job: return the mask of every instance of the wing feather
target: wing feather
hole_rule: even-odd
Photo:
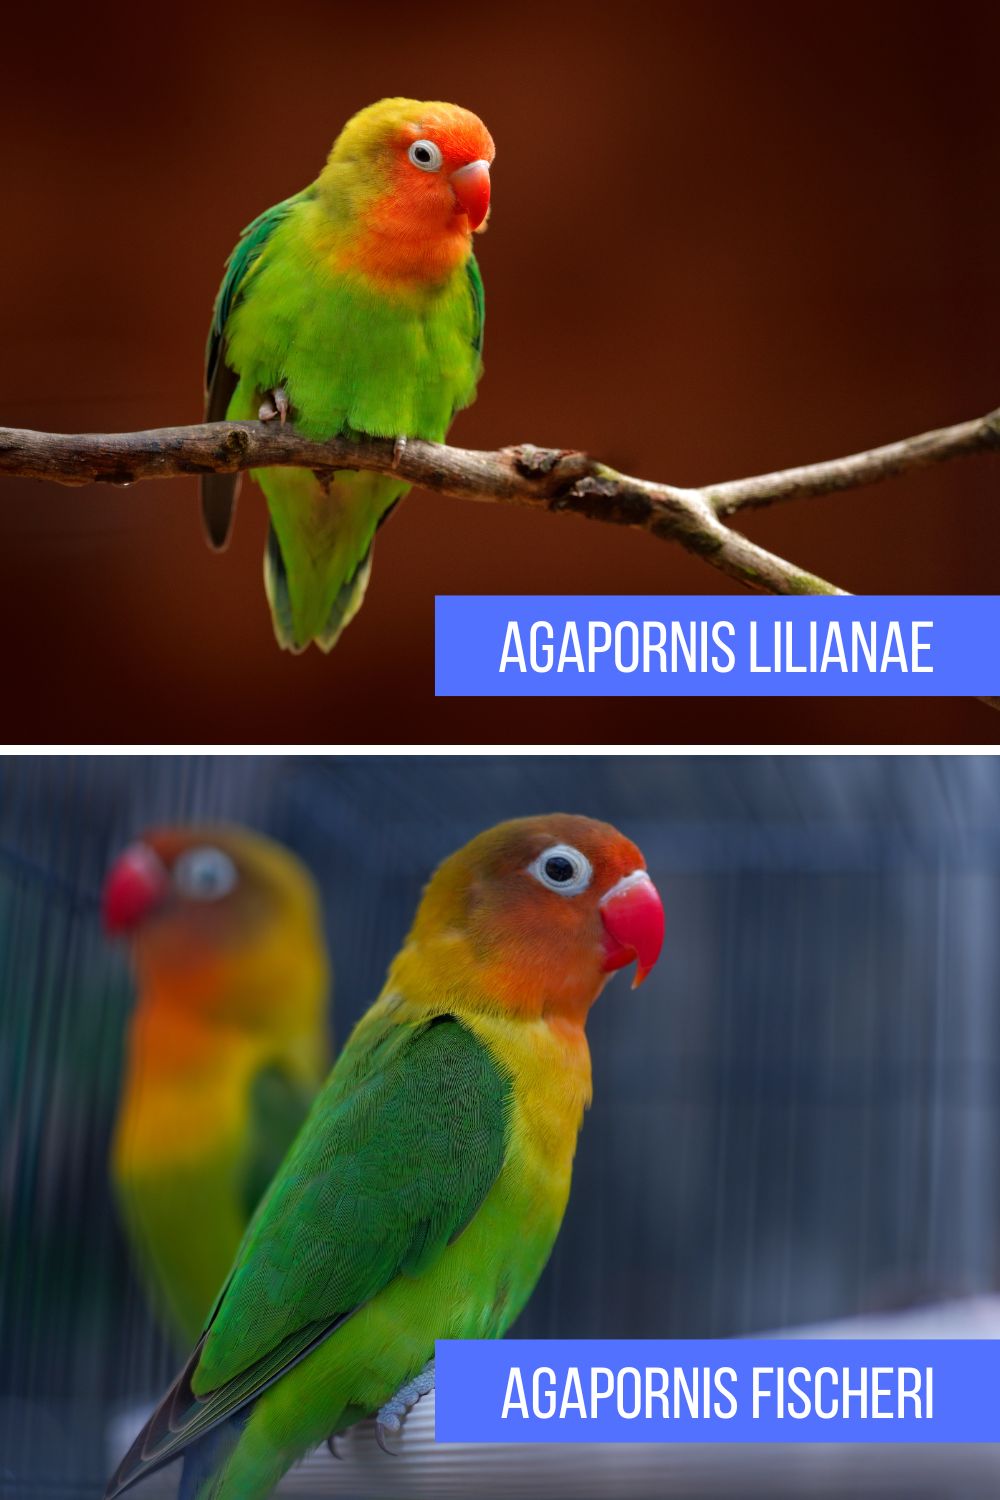
[[[215,422],[225,418],[239,378],[226,361],[226,326],[230,315],[244,293],[248,276],[275,230],[300,204],[315,192],[311,187],[264,211],[245,228],[226,265],[226,270],[213,310],[206,351],[206,421]],[[209,545],[216,550],[223,550],[228,544],[241,476],[237,474],[204,474],[200,483],[203,520]]]
[[[114,1476],[107,1495],[115,1496],[241,1410],[322,1342],[401,1273],[416,1275],[442,1253],[474,1216],[499,1174],[505,1157],[510,1087],[485,1045],[454,1017],[443,1014],[419,1025],[386,1024],[377,1034],[352,1038],[250,1225],[229,1280],[200,1343]]]
[[[477,354],[482,354],[484,340],[485,318],[485,292],[481,274],[475,255],[470,255],[467,265],[467,272],[472,297],[474,317],[474,327],[472,346]]]

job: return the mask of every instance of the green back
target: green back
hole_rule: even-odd
[[[478,356],[482,354],[484,342],[485,318],[485,293],[481,275],[475,255],[470,255],[467,265],[467,272],[472,299],[474,319],[473,323],[472,346]]]
[[[248,1223],[282,1163],[308,1113],[314,1091],[277,1063],[261,1070],[251,1084],[249,1141],[242,1184],[242,1199]]]
[[[184,1449],[254,1399],[400,1275],[414,1277],[460,1235],[497,1180],[505,1159],[511,1087],[484,1045],[454,1017],[442,1015],[420,1025],[364,1024],[347,1046],[247,1232],[232,1273],[198,1349],[121,1466],[112,1484],[127,1484]]]
[[[245,227],[226,264],[225,274],[214,305],[206,351],[206,388],[210,390],[223,354],[226,325],[233,308],[242,292],[246,277],[260,256],[267,242],[277,226],[284,221],[296,206],[314,195],[314,185],[267,209]]]
[[[296,205],[310,196],[314,190],[310,188],[261,213],[244,231],[226,266],[226,272],[214,306],[206,352],[206,422],[226,420],[239,378],[227,360],[225,331],[230,314],[243,293],[245,284],[275,229],[293,210]],[[202,513],[207,538],[213,549],[223,549],[228,543],[241,478],[239,474],[203,474],[200,485]]]

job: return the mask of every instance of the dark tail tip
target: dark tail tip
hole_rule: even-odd
[[[201,484],[201,504],[204,529],[209,546],[215,551],[224,551],[228,545],[234,517],[240,478],[239,474],[213,474],[202,475]]]

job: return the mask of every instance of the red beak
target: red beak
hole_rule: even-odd
[[[460,208],[468,217],[470,229],[475,232],[486,218],[490,204],[490,177],[489,164],[484,160],[477,160],[451,173],[450,183]]]
[[[623,878],[602,898],[599,908],[604,928],[604,972],[612,972],[637,959],[637,968],[632,988],[638,988],[657,961],[663,945],[665,924],[663,907],[658,893],[647,873],[641,869]]]
[[[143,843],[135,843],[127,848],[114,864],[105,882],[102,900],[102,913],[105,930],[110,934],[117,934],[131,930],[163,901],[169,889],[169,879],[166,870],[155,852]]]

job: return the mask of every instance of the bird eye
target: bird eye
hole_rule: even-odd
[[[580,851],[571,846],[559,844],[543,851],[529,868],[531,874],[544,886],[563,895],[572,896],[580,893],[589,886],[593,874],[590,862]]]
[[[237,872],[233,861],[219,849],[207,846],[189,850],[182,854],[174,864],[173,875],[175,884],[182,894],[201,901],[212,901],[220,899],[231,891],[237,883]]]
[[[426,172],[437,172],[443,164],[443,156],[441,150],[434,142],[427,140],[417,140],[410,145],[408,152],[408,157],[411,163],[419,169]]]

